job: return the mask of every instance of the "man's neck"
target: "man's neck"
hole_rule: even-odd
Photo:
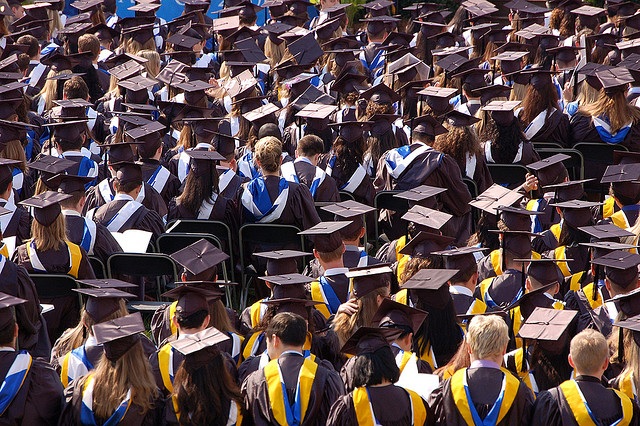
[[[302,355],[303,349],[302,347],[290,346],[286,346],[281,349],[281,351],[277,353],[275,357],[271,359],[276,359],[281,357],[283,355],[289,353],[296,353]]]
[[[343,240],[344,245],[347,246],[352,246],[359,247],[359,239],[355,240],[350,240],[352,241]]]
[[[264,177],[271,176],[280,177],[280,172],[278,168],[278,171],[274,172],[264,172],[263,170],[263,175]]]
[[[344,263],[342,257],[339,259],[334,261],[328,262],[323,262],[322,260],[318,259],[320,264],[325,271],[330,269],[343,268],[344,268]]]

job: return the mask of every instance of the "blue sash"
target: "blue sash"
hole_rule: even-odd
[[[491,308],[500,307],[491,297],[489,291],[490,287],[491,288],[490,284],[484,294],[484,300],[487,307]],[[523,291],[521,287],[518,292],[511,302],[508,303],[508,305],[511,305],[521,298],[523,294]]]
[[[322,289],[328,303],[328,307],[331,314],[336,314],[341,303],[335,292],[324,276],[320,276],[318,281]]]
[[[90,252],[92,240],[93,237],[86,223],[86,221],[83,221],[83,234],[81,242],[80,241],[80,246],[88,253]]]
[[[266,185],[265,180],[261,178],[257,178],[248,183],[245,189],[245,192],[242,197],[243,206],[248,217],[254,221],[257,221],[268,215],[278,207],[279,203],[277,198],[275,203],[272,203]],[[279,195],[290,187],[286,179],[280,177],[279,186]],[[286,203],[286,199],[279,201]]]
[[[631,123],[621,128],[616,132],[612,134],[609,125],[609,121],[608,117],[604,116],[598,117],[592,117],[593,122],[594,126],[600,137],[602,141],[608,144],[617,144],[621,142],[625,139],[629,132],[631,128]]]
[[[80,421],[82,425],[87,425],[92,426],[97,425],[94,413],[92,409],[94,380],[93,376],[90,376],[85,383],[82,395],[82,400],[80,416]],[[102,425],[105,426],[116,426],[125,416],[131,403],[131,391],[130,389],[126,396],[116,410]]]
[[[20,390],[29,371],[32,364],[32,357],[25,351],[20,351],[10,367],[5,378],[0,387],[0,416],[2,416],[14,399]]]
[[[502,388],[498,397],[491,409],[485,418],[481,419],[475,407],[471,397],[466,378],[466,371],[465,373],[464,388],[469,407],[475,426],[495,426],[498,421],[498,417],[505,393],[506,377],[503,379]]]
[[[27,162],[31,162],[32,158],[34,143],[35,132],[33,130],[29,130],[28,132],[27,130],[27,143],[24,148],[27,161]]]
[[[71,351],[70,356],[77,358],[86,368],[88,372],[94,369],[93,365],[90,361],[87,356],[85,345],[83,345],[77,348],[76,348]],[[79,377],[71,377],[68,373],[67,375],[68,384]]]

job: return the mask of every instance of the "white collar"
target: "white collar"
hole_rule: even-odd
[[[130,196],[130,195],[123,193],[120,193],[116,194],[113,200],[114,201],[119,200],[134,201],[133,197]]]
[[[81,217],[82,215],[78,212],[74,210],[68,209],[62,209],[62,214],[65,216],[74,216]]]
[[[66,151],[61,154],[64,157],[70,156],[73,157],[81,157],[85,155],[80,151]]]
[[[301,157],[297,157],[294,162],[305,162],[312,165],[314,164],[306,157],[302,156]]]
[[[360,248],[358,246],[348,245],[345,244],[345,250],[348,251],[356,252],[360,252]]]
[[[191,334],[190,334],[179,332],[176,340],[181,340],[187,337],[193,335]]]
[[[342,274],[346,274],[350,270],[348,268],[344,267],[341,267],[337,268],[331,268],[327,270],[325,270],[324,275],[325,276],[333,276]]]
[[[632,86],[634,87],[629,88],[628,93],[628,95],[635,94],[640,94],[640,87],[636,86]]]
[[[304,357],[303,353],[299,351],[293,350],[286,350],[281,353],[279,357],[281,357],[286,354],[293,354],[297,355],[302,356]]]
[[[0,346],[0,352],[15,352],[15,348],[10,347],[6,346]]]
[[[451,294],[460,294],[473,297],[473,292],[469,289],[463,286],[456,285],[452,285],[449,287],[450,293]]]
[[[97,340],[94,335],[90,335],[86,340],[85,342],[85,346],[98,346],[97,341]]]

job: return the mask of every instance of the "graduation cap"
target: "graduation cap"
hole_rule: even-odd
[[[541,215],[541,212],[533,211],[517,207],[507,206],[501,206],[496,209],[499,213],[502,221],[507,228],[512,231],[528,231],[531,227],[531,220],[532,216]]]
[[[130,7],[126,10],[134,11],[136,16],[155,16],[156,11],[162,6],[157,3],[140,3]]]
[[[584,226],[590,225],[593,220],[593,215],[592,208],[602,205],[602,203],[593,202],[578,200],[571,200],[558,203],[550,203],[549,205],[553,207],[558,207],[562,210],[565,223],[575,229]]]
[[[170,342],[172,348],[184,355],[184,363],[190,367],[190,371],[194,371],[210,362],[220,355],[220,350],[215,346],[230,339],[229,335],[220,331],[212,326],[194,334],[181,336],[180,339]]]
[[[191,37],[187,35],[174,34],[166,39],[167,42],[172,44],[180,50],[188,50],[193,48],[193,47],[198,44],[202,41],[198,38]]]
[[[98,345],[103,345],[104,354],[109,361],[114,362],[118,360],[131,349],[138,340],[138,334],[144,332],[145,328],[140,313],[136,313],[125,316],[93,325],[92,329]]]
[[[457,93],[457,89],[431,86],[417,92],[417,94],[425,97],[426,104],[439,114],[449,111],[450,107],[449,99]]]
[[[428,316],[427,312],[409,306],[389,299],[384,299],[378,308],[371,321],[371,324],[376,324],[380,327],[385,328],[400,329],[404,333],[416,333],[422,324]]]
[[[15,323],[16,319],[15,312],[15,306],[25,303],[27,303],[27,300],[15,297],[6,293],[0,292],[0,327],[6,329],[10,324]]]
[[[13,178],[13,168],[18,166],[20,163],[20,161],[8,159],[0,158],[0,183],[4,185],[11,181]]]
[[[37,170],[41,172],[43,180],[45,180],[57,174],[63,173],[68,169],[76,164],[75,162],[64,158],[60,158],[48,155],[40,154],[33,162],[29,163],[29,169]]]
[[[405,199],[411,202],[418,203],[427,199],[435,196],[447,190],[446,188],[442,188],[434,187],[426,185],[422,185],[393,195],[399,198]]]
[[[176,314],[178,314],[183,318],[188,317],[200,311],[209,311],[209,302],[217,300],[224,294],[216,285],[216,287],[197,285],[192,285],[187,282],[182,282],[176,287],[162,294],[162,296],[173,299],[177,299],[176,310]]]
[[[321,207],[321,209],[334,214],[335,221],[345,221],[349,222],[348,226],[341,229],[340,233],[343,239],[350,238],[359,233],[364,226],[365,222],[364,216],[376,210],[375,208],[352,200],[345,201]]]
[[[503,74],[509,74],[514,73],[522,69],[522,59],[530,53],[527,51],[506,51],[490,58],[492,60],[500,60],[500,68]]]
[[[143,45],[154,38],[154,31],[155,23],[147,23],[149,24],[144,24],[125,29],[123,26],[122,35],[124,37],[128,37]]]
[[[94,180],[95,178],[91,177],[63,174],[59,174],[45,180],[46,186],[51,189],[54,189],[61,193],[71,195],[79,191],[85,192],[85,185]]]
[[[310,228],[299,233],[299,235],[306,235],[311,237],[316,251],[323,253],[329,253],[334,251],[343,245],[342,239],[339,231],[348,226],[349,224],[343,221],[324,221],[326,222],[321,222]]]
[[[404,289],[425,293],[425,297],[419,299],[429,306],[437,309],[441,309],[451,302],[451,297],[448,284],[459,271],[447,269],[421,269],[408,280],[403,283],[401,288]]]
[[[592,178],[591,179],[587,179],[572,181],[567,181],[552,185],[548,185],[543,187],[544,190],[555,190],[555,195],[554,199],[559,202],[573,200],[582,198],[584,194],[584,188],[582,184],[596,180]]]
[[[432,139],[439,135],[447,133],[448,131],[437,119],[430,115],[423,115],[410,120],[409,121],[412,126],[412,131],[430,136]]]
[[[363,133],[367,130],[372,123],[369,121],[346,121],[338,123],[331,123],[327,126],[332,127],[339,127],[338,135],[344,139],[348,142],[354,142],[363,137]]]
[[[449,270],[458,270],[459,272],[451,278],[451,282],[454,283],[461,281],[461,276],[467,273],[469,270],[477,268],[476,254],[488,250],[488,248],[480,247],[462,247],[458,248],[452,248],[452,249],[435,252],[432,253],[443,257],[445,264],[445,268]]]
[[[342,17],[337,17],[331,18],[325,20],[312,29],[315,33],[318,40],[327,40],[331,39],[334,33],[339,30],[341,26],[343,21]]]
[[[383,83],[378,84],[373,86],[367,90],[361,93],[360,96],[362,99],[366,99],[372,102],[379,104],[391,104],[400,100],[399,94]]]
[[[610,299],[604,302],[614,302],[617,307],[619,311],[623,312],[627,317],[633,317],[640,314],[640,288],[635,288],[637,289],[621,294],[619,294]]]
[[[433,230],[440,230],[453,216],[447,213],[418,205],[415,205],[409,209],[401,218],[405,220],[430,229]]]
[[[293,26],[284,23],[278,22],[273,22],[262,27],[263,31],[267,32],[269,39],[277,45],[281,44],[284,40],[279,37],[282,34],[293,29]]]
[[[628,70],[624,68],[617,67],[617,68],[596,71],[595,74],[604,89],[606,94],[610,95],[617,92],[626,90],[629,83],[633,83],[635,80]]]
[[[200,275],[212,269],[217,265],[229,259],[228,255],[205,239],[201,239],[186,247],[171,254],[171,258],[183,268],[194,276]]]
[[[308,308],[309,308],[322,303],[317,301],[300,298],[287,297],[283,298],[276,298],[260,302],[266,305],[275,308],[275,314],[286,312],[294,313],[303,317],[308,322],[310,319]]]
[[[295,259],[306,256],[312,255],[311,253],[294,250],[275,250],[273,251],[254,253],[254,256],[266,259],[266,274],[269,276],[263,279],[270,282],[272,276],[287,276],[287,280],[295,277],[287,275],[297,273],[298,269],[297,263]]]
[[[559,346],[564,347],[569,337],[569,329],[577,316],[578,312],[571,310],[560,310],[537,307],[526,320],[522,325],[519,331],[518,336],[524,339],[543,341],[557,342]]]
[[[613,164],[627,164],[640,163],[640,153],[627,151],[623,151],[613,150]],[[637,56],[640,58],[640,55]]]
[[[112,68],[123,64],[131,60],[135,61],[139,64],[143,64],[148,62],[148,59],[128,53],[123,53],[119,54],[115,54],[106,59],[103,63],[108,70]]]
[[[604,173],[600,183],[610,183],[615,194],[620,195],[634,199],[637,197],[640,190],[640,163],[634,163],[630,164],[621,164],[608,166]]]
[[[571,11],[571,13],[579,16],[582,26],[587,27],[594,30],[599,23],[599,17],[603,16],[606,12],[605,9],[588,5],[583,5]]]
[[[454,110],[449,112],[444,116],[447,123],[452,126],[459,127],[466,127],[471,126],[480,121],[480,119],[476,117],[461,112],[456,110]]]
[[[75,8],[81,11],[81,12],[90,11],[93,9],[97,11],[99,6],[104,2],[101,0],[80,0],[78,1],[74,1],[74,2],[70,4],[70,6]]]
[[[627,230],[619,227],[611,223],[604,223],[595,225],[577,228],[598,240],[600,240],[615,241],[620,238],[627,237],[631,237],[635,235]]]
[[[499,208],[504,207],[511,206],[522,199],[523,195],[515,191],[510,190],[497,184],[494,184],[486,190],[475,199],[470,202],[470,205],[488,213],[495,215],[498,215]]]
[[[289,51],[293,56],[298,65],[311,65],[324,54],[322,49],[312,33],[310,33],[287,45]]]
[[[444,250],[454,242],[455,238],[433,233],[421,231],[413,237],[399,252],[401,254],[414,257],[426,257],[435,252]]]
[[[403,332],[399,329],[393,328],[363,327],[359,327],[353,335],[345,342],[340,351],[344,354],[348,354],[357,356],[366,354],[373,353],[385,347],[389,348],[391,343],[395,341]]]
[[[531,258],[531,236],[538,235],[533,233],[525,231],[497,230],[489,230],[489,232],[499,234],[500,238],[500,245],[502,249],[507,251],[514,255],[514,258]]]
[[[514,259],[514,261],[519,262],[529,263],[527,270],[526,275],[533,279],[543,286],[547,286],[552,284],[561,283],[564,281],[564,275],[556,263],[572,261],[574,259],[552,259],[544,258],[536,259],[530,258],[532,259]]]
[[[90,279],[78,280],[78,283],[85,286],[98,289],[116,289],[137,288],[138,286],[134,284],[117,279],[111,278],[107,278],[103,279]]]
[[[495,100],[482,107],[483,110],[490,112],[491,116],[496,123],[497,124],[503,126],[507,126],[511,124],[515,118],[513,110],[520,104],[520,101],[495,101]]]
[[[195,176],[205,176],[205,175],[218,172],[214,168],[216,161],[225,161],[226,159],[219,153],[215,151],[194,149],[186,152],[191,158],[191,169]]]
[[[400,20],[400,19],[392,17],[385,15],[380,16],[374,16],[360,20],[360,22],[366,22],[366,29],[367,33],[378,34],[389,28],[393,24],[397,24]]]
[[[566,174],[566,169],[563,163],[563,161],[570,159],[571,157],[565,154],[560,153],[551,156],[534,163],[527,165],[528,168],[536,172],[538,178],[541,183],[541,186],[547,186],[557,180],[558,177]]]
[[[635,341],[636,345],[640,345],[640,315],[636,315],[629,318],[623,319],[625,320],[616,321],[613,325],[620,328],[621,339],[625,339],[622,335],[622,329],[626,329],[631,331],[634,342]],[[623,341],[621,346],[619,343],[619,351],[625,347]],[[620,360],[623,358],[618,355],[618,359]]]
[[[72,197],[69,195],[51,191],[47,191],[22,201],[19,204],[29,207],[33,207],[33,218],[39,223],[44,226],[49,226],[55,222],[61,212],[60,202]]]
[[[592,259],[591,263],[595,265],[605,266],[605,276],[613,283],[619,287],[625,289],[637,283],[638,279],[638,266],[640,263],[640,255],[634,253],[630,253],[626,251],[614,251],[596,259]]]
[[[72,290],[74,291],[89,297],[87,297],[84,309],[94,322],[95,323],[100,323],[120,309],[120,301],[123,299],[132,298],[136,297],[134,295],[118,289],[112,288],[81,288]]]
[[[135,163],[119,163],[115,178],[121,185],[125,185],[131,183],[135,183],[141,186],[143,180],[141,166]]]

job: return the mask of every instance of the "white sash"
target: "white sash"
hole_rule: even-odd
[[[234,170],[228,169],[221,174],[220,173],[218,186],[219,190],[219,193],[223,193],[224,191],[232,180],[235,174]]]
[[[527,127],[524,132],[527,139],[531,140],[542,128],[546,122],[547,118],[547,110],[545,109],[536,116],[530,123]],[[549,114],[549,118],[557,111],[554,107]]]
[[[168,169],[163,166],[158,166],[160,169],[150,181],[146,182],[150,185],[159,193],[161,193],[165,186],[171,174]]]
[[[95,126],[96,121],[97,117],[97,111],[90,107],[88,108],[87,109],[87,117],[89,120],[87,124],[88,127],[91,132]]]
[[[38,63],[33,69],[29,77],[30,77],[29,86],[32,87],[36,87],[41,78],[43,74],[47,69],[47,66],[43,65],[42,63]]]
[[[90,246],[88,251],[87,252],[88,255],[93,255],[94,253],[94,247],[96,239],[97,231],[97,227],[95,222],[91,219],[89,219],[83,218],[84,221],[91,236]]]
[[[133,200],[129,200],[116,214],[108,223],[106,226],[109,231],[114,232],[119,232],[122,227],[139,209],[143,207],[139,202]]]
[[[230,333],[231,337],[233,343],[231,356],[235,359],[240,356],[241,352],[241,345],[242,343],[239,336],[235,333]]]
[[[139,193],[135,201],[139,202],[137,203],[141,203],[144,201],[145,197],[145,187],[144,182],[141,186],[140,192]]]
[[[292,182],[298,183],[300,181],[299,180],[296,173],[294,165],[294,162],[286,162],[281,165],[281,173],[282,177],[286,179],[287,181]]]
[[[258,370],[262,370],[270,361],[267,351],[265,350],[260,356],[259,367],[258,365]]]
[[[404,367],[400,375],[400,382],[403,376],[406,378],[412,376],[416,378],[419,372],[417,364],[418,359],[416,355],[412,354],[409,360]],[[405,351],[401,350],[395,357],[396,363],[400,368],[400,364],[401,365]]]
[[[228,420],[226,425],[229,426],[233,426],[237,424],[238,408],[237,404],[233,399],[230,403],[230,407]]]
[[[387,161],[386,166],[390,175],[395,178],[398,178],[411,163],[419,156],[425,153],[431,149],[431,148],[421,143],[418,148],[414,150],[405,157],[404,158],[395,150],[389,151],[388,156],[393,156],[392,161],[394,161],[396,164],[395,168],[391,169],[389,164]]]
[[[44,266],[37,255],[35,248],[31,246],[31,243],[28,243],[26,248],[27,248],[28,255],[32,268],[37,271],[42,272],[47,272],[46,268]]]
[[[188,173],[190,162],[190,156],[184,151],[179,155],[178,162],[177,170],[178,174],[178,177],[181,183],[184,181]]]
[[[10,199],[5,203],[4,208],[11,211],[11,213],[0,216],[0,229],[2,233],[6,232],[7,228],[13,217],[15,213],[17,208],[14,202],[13,197],[9,197]]]
[[[103,179],[98,185],[98,189],[105,203],[107,203],[113,200],[114,199],[114,195],[111,190],[111,186],[109,180],[110,179]]]
[[[347,192],[352,193],[359,187],[362,182],[367,176],[366,169],[362,165],[358,165],[358,167],[347,183],[342,189],[342,190]]]
[[[475,172],[477,163],[477,159],[475,154],[470,154],[472,155],[467,155],[465,170],[465,173],[468,178],[473,179],[474,177]]]
[[[217,199],[217,194],[213,191],[210,197],[211,198],[203,200],[198,213],[197,219],[205,220],[209,219],[213,210],[215,203]]]
[[[495,162],[492,157],[491,150],[491,141],[486,141],[485,144],[484,149],[486,161],[490,163],[495,163]],[[521,161],[523,152],[523,142],[520,142],[517,154],[511,164],[515,164]]]

